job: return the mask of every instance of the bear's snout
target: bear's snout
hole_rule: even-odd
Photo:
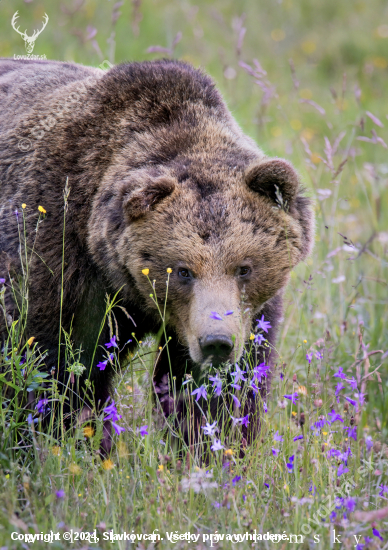
[[[211,359],[213,363],[220,363],[225,362],[228,358],[234,347],[234,342],[228,335],[224,334],[209,334],[203,338],[199,338],[199,344],[204,360]]]

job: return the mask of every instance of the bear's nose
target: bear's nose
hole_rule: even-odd
[[[199,344],[202,352],[205,359],[211,356],[213,357],[213,360],[226,360],[230,354],[233,349],[234,344],[231,338],[226,335],[221,335],[209,335],[199,340]]]

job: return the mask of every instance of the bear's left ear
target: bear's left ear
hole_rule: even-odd
[[[140,218],[155,207],[158,203],[168,196],[172,194],[176,186],[175,181],[173,178],[165,176],[160,176],[131,194],[125,200],[123,206],[127,219],[129,223]]]
[[[245,177],[246,183],[250,189],[269,198],[275,203],[287,210],[292,204],[298,194],[299,186],[299,181],[298,176],[292,165],[287,160],[275,158],[266,160],[248,168]]]

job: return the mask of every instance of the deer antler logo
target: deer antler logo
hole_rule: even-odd
[[[28,54],[32,53],[34,48],[36,39],[46,26],[48,22],[49,18],[47,14],[44,15],[44,20],[42,29],[39,31],[35,31],[31,37],[27,35],[27,31],[23,32],[19,32],[19,27],[16,28],[15,25],[18,18],[18,11],[16,11],[12,19],[12,26],[16,32],[20,34],[23,39],[25,43],[25,47]]]

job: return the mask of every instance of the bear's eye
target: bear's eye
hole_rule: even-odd
[[[187,279],[193,278],[191,273],[188,269],[182,268],[178,270],[178,274],[180,278],[188,280]]]
[[[238,274],[240,277],[244,277],[248,275],[251,271],[250,267],[246,266],[243,266],[238,269]]]

